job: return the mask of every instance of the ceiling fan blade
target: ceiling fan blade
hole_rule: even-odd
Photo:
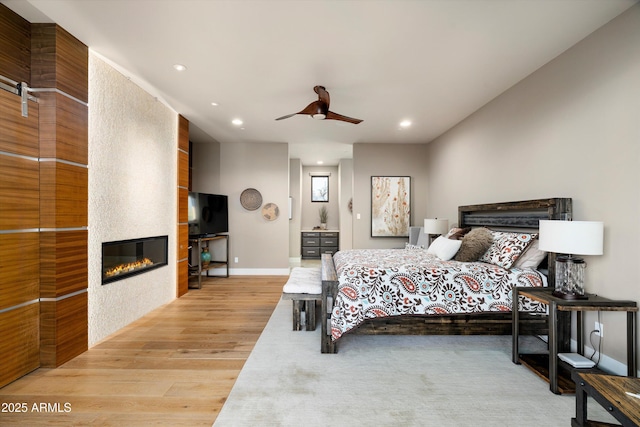
[[[314,87],[314,91],[318,94],[319,98],[319,100],[325,103],[328,109],[330,105],[330,97],[324,86],[319,86],[319,85]]]
[[[325,104],[320,100],[311,103],[301,111],[297,114],[315,115],[313,114],[325,114],[328,110],[328,106]]]
[[[355,124],[359,124],[364,120],[352,118],[342,115],[329,111],[328,110],[326,117],[326,119],[337,120],[343,121]]]
[[[289,118],[294,116],[298,114],[299,113],[294,113],[292,114],[287,115],[274,119],[277,120],[281,120]]]

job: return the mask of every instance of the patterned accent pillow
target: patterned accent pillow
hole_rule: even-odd
[[[504,268],[509,269],[533,241],[537,237],[537,233],[526,233],[506,232],[492,231],[493,239],[493,245],[480,257],[479,261],[490,263]]]

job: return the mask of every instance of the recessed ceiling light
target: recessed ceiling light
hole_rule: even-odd
[[[240,119],[237,118],[232,120],[232,124],[233,124],[237,126],[239,126],[243,124],[243,121]]]
[[[324,162],[320,160],[318,161],[317,162],[318,165],[322,165]]]
[[[215,102],[211,102],[211,105],[215,107],[219,105],[219,104]]]
[[[400,122],[400,127],[402,128],[406,128],[411,126],[412,122],[409,120],[404,120]]]
[[[174,64],[173,66],[175,70],[180,71],[184,71],[188,68],[187,67],[181,64]]]

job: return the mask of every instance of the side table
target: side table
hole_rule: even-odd
[[[626,392],[640,394],[640,379],[600,374],[583,373],[575,370],[572,377],[576,384],[576,417],[571,420],[572,427],[583,427],[595,424],[587,419],[587,396],[591,396],[595,401],[603,407],[617,420],[621,422],[622,426],[640,426],[640,399],[626,394]]]
[[[588,298],[581,300],[566,300],[552,295],[553,289],[546,287],[535,288],[527,287],[513,287],[513,306],[512,359],[513,363],[520,364],[523,355],[519,355],[519,309],[518,302],[519,296],[524,296],[548,306],[549,310],[548,321],[548,345],[549,349],[548,364],[548,378],[551,391],[556,394],[560,393],[558,385],[558,353],[568,351],[569,331],[558,329],[562,323],[557,320],[563,315],[567,315],[572,311],[576,312],[577,349],[579,354],[584,355],[583,330],[583,311],[623,311],[627,313],[627,375],[631,377],[636,376],[637,369],[636,350],[636,314],[638,310],[637,303],[633,301],[612,300],[592,294],[587,294]]]

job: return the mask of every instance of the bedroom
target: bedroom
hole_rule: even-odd
[[[637,5],[488,104],[432,143],[419,146],[412,144],[354,144],[353,162],[344,165],[353,169],[353,194],[367,194],[370,175],[394,174],[406,170],[424,190],[416,192],[414,221],[427,217],[448,217],[453,223],[457,205],[558,196],[573,197],[576,219],[602,220],[606,226],[605,254],[589,260],[587,289],[612,298],[639,300],[638,274],[629,268],[640,259],[638,244],[640,232],[637,222],[640,204],[637,186],[639,181],[638,102],[640,98],[637,78],[640,60],[637,49],[639,10]],[[288,192],[274,189],[291,185],[287,171],[290,166],[286,144],[274,143],[265,147],[244,144],[219,146],[220,169],[211,168],[205,171],[219,178],[222,186],[211,191],[236,192],[268,173],[277,181],[265,192],[281,206],[286,206]],[[234,249],[240,257],[239,269],[276,270],[288,269],[289,240],[273,242],[270,235],[289,235],[289,225],[282,220],[267,232],[263,228],[249,229],[249,237],[236,232]],[[613,362],[623,360],[623,321],[606,314],[602,320],[609,332],[603,351]],[[382,243],[370,239],[367,220],[353,223],[353,247],[366,247],[380,244],[397,245],[389,240]],[[368,199],[354,198],[354,211],[368,217]],[[243,159],[249,154],[255,159],[261,159],[265,169],[256,169],[256,161],[248,162]],[[249,248],[252,244],[262,249],[261,255],[254,255]],[[267,247],[277,261],[263,256]]]

